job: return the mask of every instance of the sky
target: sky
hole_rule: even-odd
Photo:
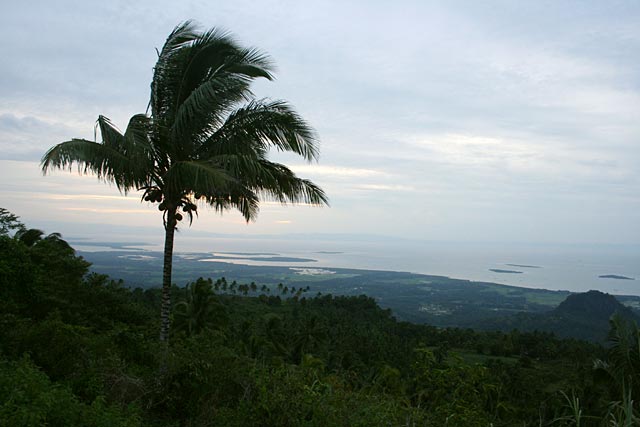
[[[626,244],[640,244],[640,3],[633,1],[326,1],[318,2],[282,1],[28,1],[3,3],[0,26],[0,206],[18,214],[27,225],[61,233],[66,237],[108,238],[137,229],[162,238],[162,218],[156,207],[140,201],[140,194],[120,195],[116,189],[92,177],[62,172],[42,177],[38,162],[49,147],[72,138],[94,139],[95,120],[102,113],[124,129],[130,116],[146,110],[156,52],[176,24],[192,18],[204,29],[218,27],[230,31],[240,43],[266,51],[276,64],[276,80],[255,83],[255,96],[287,100],[316,130],[322,143],[319,163],[307,164],[297,157],[274,154],[272,158],[290,166],[299,176],[311,179],[327,191],[332,206],[320,208],[263,203],[257,222],[246,224],[239,212],[230,211],[221,216],[203,208],[186,235],[206,232],[236,235],[345,234],[437,241]]]

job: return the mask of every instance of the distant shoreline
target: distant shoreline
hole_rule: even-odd
[[[426,253],[424,261],[417,257],[415,253],[411,253],[405,258],[404,253],[394,249],[387,253],[383,247],[378,254],[378,248],[373,248],[369,254],[367,247],[346,251],[341,246],[333,247],[323,246],[307,248],[300,250],[282,246],[280,241],[271,245],[260,245],[245,248],[241,245],[231,245],[227,248],[178,250],[175,254],[181,257],[188,255],[191,259],[216,258],[220,262],[242,265],[259,265],[283,267],[288,266],[299,267],[360,269],[395,272],[409,272],[427,275],[434,275],[480,282],[495,282],[499,284],[532,289],[567,290],[574,292],[587,292],[590,288],[621,295],[640,295],[640,289],[633,286],[640,277],[635,272],[633,265],[621,264],[625,269],[616,271],[617,264],[604,263],[597,268],[590,264],[585,268],[581,265],[570,264],[575,271],[569,269],[557,260],[536,259],[534,252],[530,258],[525,254],[506,256],[502,254],[453,258],[445,258],[437,254],[432,259],[430,253]],[[120,251],[122,256],[125,252],[130,254],[156,252],[161,252],[159,248],[143,247],[136,249],[130,248],[122,249],[130,242],[116,242],[108,245],[106,241],[97,247],[94,242],[82,241],[79,250],[83,252],[103,252]],[[620,279],[598,278],[598,276],[610,273],[624,273],[631,278],[636,277],[635,281]],[[490,268],[498,270],[517,271],[522,273],[502,273],[488,270]],[[282,259],[268,254],[282,253]],[[200,262],[216,269],[212,262]],[[325,254],[328,252],[341,252],[344,254]],[[530,266],[516,268],[515,265]],[[506,267],[510,263],[514,267]],[[286,258],[299,258],[295,260]]]

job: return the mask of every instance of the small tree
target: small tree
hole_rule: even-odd
[[[23,224],[19,221],[19,217],[4,208],[0,208],[0,236],[5,235],[9,235],[10,232],[23,230],[25,228]]]

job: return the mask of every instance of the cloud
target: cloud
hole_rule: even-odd
[[[404,185],[398,185],[376,184],[362,184],[355,187],[357,189],[371,191],[375,191],[404,192],[415,191],[415,187]]]
[[[442,162],[461,166],[486,165],[490,167],[526,167],[527,163],[519,160],[532,160],[540,153],[540,147],[512,138],[493,137],[478,135],[452,134],[416,136],[406,138],[408,143],[426,151],[429,158]]]
[[[0,14],[0,31],[5,35],[5,56],[12,59],[0,65],[0,159],[32,159],[32,164],[2,162],[4,201],[22,204],[27,215],[48,217],[51,206],[58,206],[123,210],[139,197],[119,198],[116,188],[105,186],[92,177],[58,173],[42,178],[36,162],[49,147],[71,137],[92,138],[96,116],[103,113],[123,128],[131,115],[145,110],[157,48],[178,21],[196,16],[204,28],[218,26],[231,30],[242,42],[266,50],[278,65],[277,81],[261,81],[254,87],[256,95],[286,99],[316,128],[323,144],[320,165],[297,165],[298,159],[286,161],[301,177],[310,178],[329,193],[332,209],[281,208],[279,203],[262,203],[264,223],[252,226],[251,231],[275,225],[279,218],[292,218],[291,228],[349,229],[415,236],[499,235],[498,223],[517,231],[524,217],[535,216],[536,228],[555,236],[553,215],[560,208],[566,218],[583,216],[587,205],[592,218],[606,218],[614,208],[626,220],[616,222],[617,230],[639,230],[633,213],[637,211],[640,182],[639,72],[640,30],[637,25],[640,10],[633,2],[584,4],[579,8],[564,2],[431,2],[409,1],[400,5],[382,2],[258,2],[221,0],[213,11],[206,3],[163,2],[160,8],[145,0],[131,5],[123,2],[81,3],[65,0],[39,3],[35,11],[30,2],[12,2]],[[110,221],[108,214],[66,210],[64,215],[76,221]],[[569,236],[592,235],[592,229],[612,227],[607,221],[593,221],[590,227],[574,227]],[[225,226],[247,228],[236,214],[223,218]],[[210,221],[203,216],[198,223],[216,226],[220,218]],[[637,239],[638,233],[621,233],[627,240]],[[401,212],[405,221],[393,220]],[[142,224],[141,215],[131,215]]]
[[[89,212],[103,214],[143,214],[148,215],[150,211],[147,209],[122,209],[112,208],[98,207],[94,208],[82,207],[63,207],[59,209],[64,211],[83,212]]]
[[[385,171],[361,168],[335,166],[319,165],[293,165],[289,167],[297,174],[313,175],[322,177],[343,178],[357,178],[383,176],[388,175]]]
[[[515,135],[495,136],[452,134],[407,135],[405,139],[415,150],[410,156],[422,160],[458,168],[458,171],[497,169],[514,174],[534,174],[543,180],[558,175],[566,175],[578,178],[592,177],[601,180],[625,174],[634,175],[633,169],[629,169],[624,160],[623,151],[614,149],[612,146],[604,147],[586,144],[582,147],[572,144],[564,138],[552,137],[538,138],[534,135],[521,132]]]
[[[40,196],[41,198],[55,200],[63,200],[96,201],[108,200],[109,201],[130,201],[140,203],[140,198],[135,197],[119,196],[98,195],[88,194],[46,194]]]
[[[39,160],[48,148],[58,143],[69,139],[73,132],[71,128],[61,123],[47,121],[35,116],[18,116],[11,113],[0,114],[0,159],[25,160]]]

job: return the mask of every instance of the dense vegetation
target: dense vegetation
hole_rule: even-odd
[[[3,209],[0,235],[0,425],[15,426],[62,425],[117,426],[165,425],[186,426],[444,426],[635,425],[638,406],[634,399],[639,387],[638,329],[614,317],[610,349],[577,340],[560,340],[547,333],[478,332],[468,329],[444,329],[396,321],[389,310],[382,310],[367,296],[309,296],[299,289],[272,288],[268,296],[261,285],[200,279],[183,288],[173,286],[173,328],[168,347],[158,342],[158,312],[161,301],[160,289],[131,289],[102,275],[88,273],[89,264],[58,236],[27,229]]]

